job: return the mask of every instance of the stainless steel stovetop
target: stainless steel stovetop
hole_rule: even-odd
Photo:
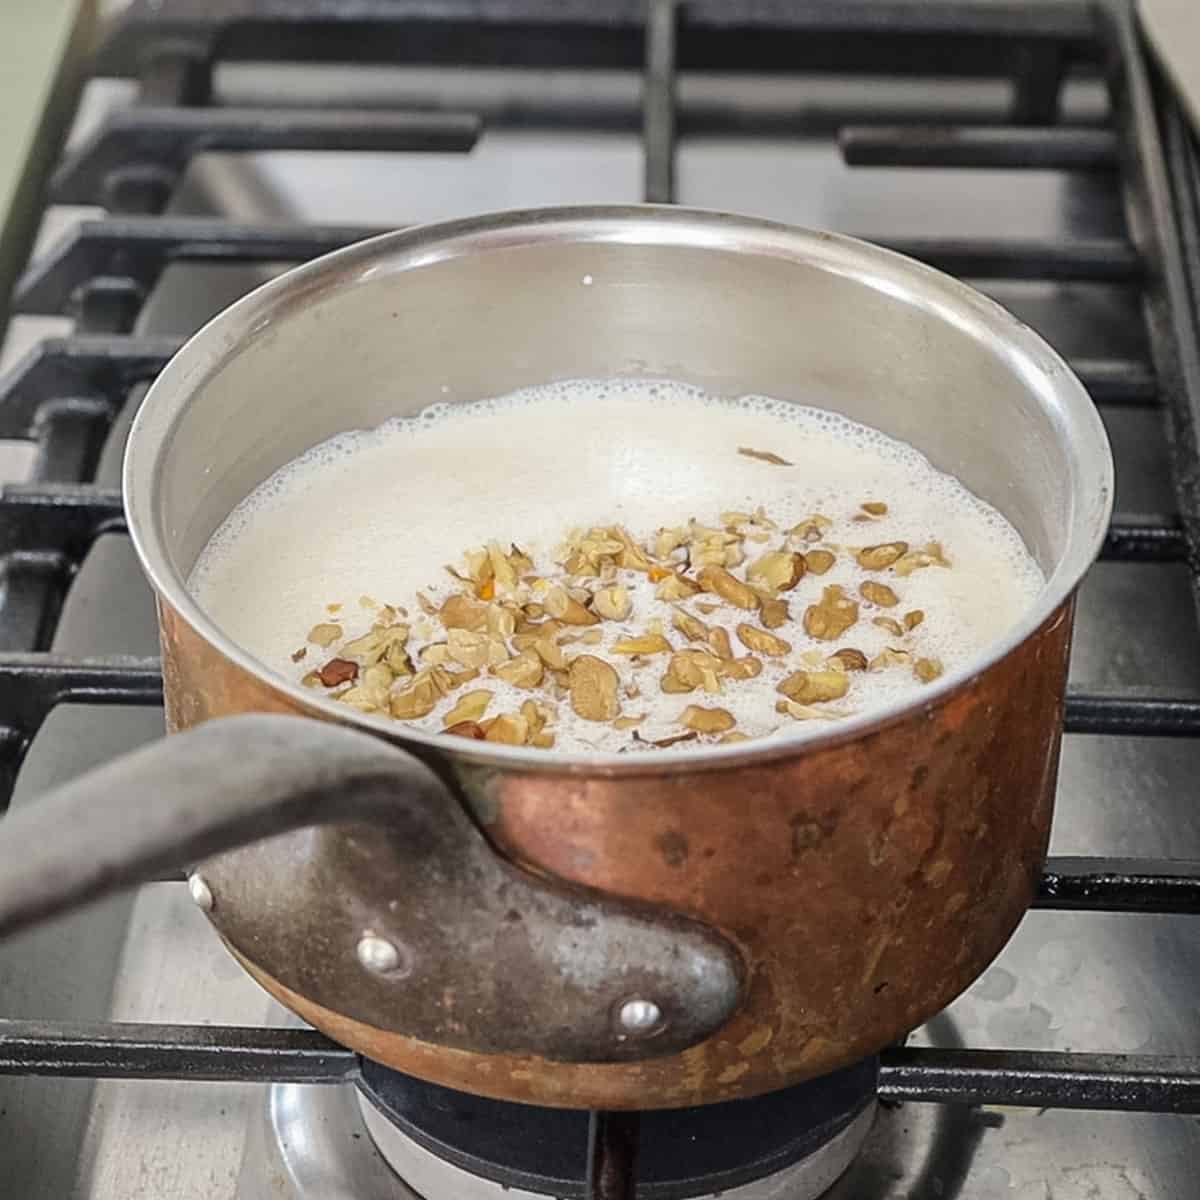
[[[375,1151],[352,1087],[160,1082],[0,1077],[0,1194],[23,1200],[234,1200],[393,1200],[412,1195]],[[169,206],[174,213],[268,220],[388,225],[518,205],[641,198],[641,150],[636,132],[505,128],[502,112],[578,94],[584,83],[564,73],[255,67],[241,64],[217,71],[224,99],[336,96],[340,105],[387,103],[434,95],[446,106],[494,107],[498,119],[471,154],[264,153],[202,155],[193,162]],[[685,137],[677,159],[680,201],[862,233],[1097,237],[1121,236],[1125,220],[1109,180],[1087,172],[846,168],[828,136],[728,135]],[[830,1195],[844,1200],[1164,1200],[1195,1194],[1200,1125],[1190,1116],[913,1105],[880,1108],[864,1150]],[[990,970],[952,1007],[913,1036],[918,1044],[1186,1055],[1196,1051],[1200,940],[1189,917],[1034,911]],[[7,1017],[258,1025],[291,1021],[232,961],[180,886],[164,882],[0,945],[0,1013]],[[1052,849],[1057,854],[1200,858],[1195,745],[1180,739],[1067,737]],[[1152,685],[1186,693],[1200,682],[1200,637],[1185,566],[1100,564],[1088,576],[1081,598],[1071,681],[1091,685]],[[53,648],[74,654],[157,654],[152,600],[123,534],[98,540],[70,589]],[[1109,283],[1010,282],[985,287],[1071,356],[1145,357],[1143,322],[1132,291]],[[161,733],[160,711],[70,704],[56,709],[42,728],[21,772],[14,803],[30,804],[44,787]],[[176,264],[168,268],[138,319],[136,332],[184,335],[276,268]],[[1106,409],[1117,458],[1118,509],[1149,513],[1173,508],[1161,412],[1154,410]],[[744,81],[713,77],[685,84],[684,104],[717,103],[724,90],[746,85],[766,111],[815,112],[861,104],[861,92],[843,79]],[[928,102],[986,115],[1006,100],[997,84],[892,82],[889,103],[915,111]],[[612,71],[587,81],[613,112],[637,102],[636,77]],[[80,118],[84,129],[109,105],[129,102],[131,88],[105,82],[90,86]],[[10,363],[58,320],[18,319],[0,363]],[[1065,111],[1078,118],[1104,110],[1098,84],[1071,84]],[[126,410],[103,453],[97,480],[115,488]],[[424,1200],[501,1194],[457,1177]],[[80,212],[48,213],[43,248]],[[19,472],[20,452],[4,459]]]

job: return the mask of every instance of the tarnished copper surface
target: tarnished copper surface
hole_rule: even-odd
[[[1032,898],[1049,833],[1062,719],[1072,609],[1067,603],[1012,653],[934,708],[900,718],[855,740],[739,768],[615,779],[513,771],[471,776],[472,800],[495,844],[521,863],[600,890],[659,903],[710,923],[741,947],[751,972],[746,1002],[734,1020],[707,1043],[671,1057],[619,1065],[574,1065],[529,1058],[465,1053],[363,1025],[299,997],[242,959],[262,985],[319,1029],[376,1060],[441,1084],[504,1099],[548,1105],[611,1108],[680,1106],[750,1096],[832,1070],[877,1050],[939,1010],[972,981],[1002,947]],[[211,717],[249,711],[300,711],[289,699],[227,660],[165,605],[161,606],[168,723],[175,730]],[[275,840],[294,861],[310,852],[301,834]]]

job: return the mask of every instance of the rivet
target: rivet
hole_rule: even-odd
[[[213,893],[204,878],[198,873],[191,873],[188,878],[187,883],[189,894],[193,902],[202,910],[206,912],[212,912],[215,903]]]
[[[400,950],[389,940],[367,931],[359,940],[356,947],[357,958],[362,966],[373,973],[382,974],[394,972],[402,966],[404,960]]]
[[[630,1034],[645,1034],[657,1028],[662,1020],[662,1012],[658,1005],[650,1000],[635,998],[625,1002],[619,1011],[618,1020],[623,1030]]]

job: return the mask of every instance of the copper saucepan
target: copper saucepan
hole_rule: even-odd
[[[128,443],[124,485],[131,533],[159,600],[168,727],[189,732],[91,775],[0,822],[0,928],[12,929],[182,861],[196,864],[189,886],[233,952],[264,987],[322,1031],[378,1061],[445,1085],[507,1100],[590,1108],[683,1106],[755,1095],[852,1063],[916,1026],[959,994],[999,951],[1031,901],[1046,847],[1056,780],[1074,591],[1101,544],[1110,511],[1113,469],[1102,425],[1085,389],[1041,339],[990,300],[934,270],[858,241],[737,217],[670,208],[608,207],[510,213],[389,234],[309,263],[258,289],[204,327],[169,364],[147,396]],[[913,444],[1008,516],[1044,569],[1048,583],[1024,619],[980,658],[888,710],[850,719],[808,740],[737,744],[655,756],[580,756],[471,742],[385,726],[278,678],[224,636],[189,596],[184,581],[203,545],[235,504],[280,466],[327,437],[446,399],[460,403],[558,379],[625,375],[683,380],[725,396],[754,393],[829,407]]]

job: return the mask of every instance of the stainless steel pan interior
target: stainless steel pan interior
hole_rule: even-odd
[[[213,531],[240,500],[274,471],[321,440],[440,402],[462,403],[568,377],[656,376],[691,382],[721,396],[754,393],[831,408],[911,443],[997,508],[1019,529],[1049,580],[1025,619],[970,668],[949,673],[906,707],[933,702],[1029,636],[1069,595],[1100,546],[1111,507],[1112,466],[1105,433],[1090,398],[1059,357],[1034,333],[989,299],[939,272],[853,239],[722,214],[643,206],[543,210],[495,215],[381,236],[295,270],[252,293],[212,321],[172,362],[152,387],[130,437],[124,479],[131,533],[155,588],[190,625],[246,670],[263,668],[214,626],[187,593],[185,578]],[[469,753],[494,761],[561,768],[562,754],[491,745]],[[671,762],[727,762],[773,751],[736,745],[691,750]],[[851,719],[817,740],[845,740],[888,713]],[[312,692],[276,681],[301,704],[314,707]],[[371,724],[331,702],[317,701],[330,715]],[[624,770],[628,758],[606,757],[607,770]],[[410,742],[438,744],[421,733],[405,733]]]

